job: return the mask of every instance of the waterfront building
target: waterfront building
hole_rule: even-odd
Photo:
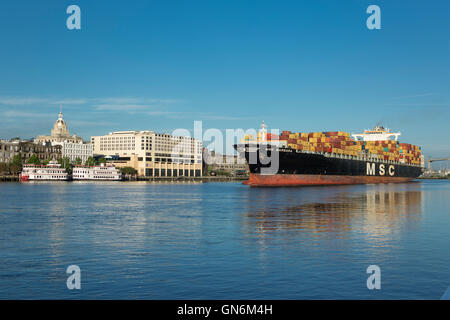
[[[12,160],[14,156],[19,155],[24,163],[34,154],[38,157],[41,162],[50,159],[60,159],[62,156],[62,146],[56,146],[37,144],[33,142],[20,140],[6,141],[2,140],[0,143],[0,162],[8,163]]]
[[[44,144],[49,143],[52,145],[60,145],[62,146],[64,142],[78,143],[82,143],[83,141],[81,137],[76,136],[76,134],[70,135],[66,122],[64,121],[62,112],[60,112],[51,132],[51,135],[44,135],[38,136],[35,140],[36,143]]]
[[[240,157],[236,155],[226,155],[218,153],[214,151],[208,152],[205,149],[203,160],[204,164],[204,168],[207,168],[211,171],[220,171],[228,173],[233,175],[242,174],[246,174],[249,172],[248,165],[244,157]]]
[[[71,162],[75,162],[77,159],[81,159],[82,164],[85,164],[88,158],[93,156],[93,145],[90,143],[76,143],[72,142],[64,141],[62,145],[62,156],[65,157],[69,158]]]
[[[112,163],[118,167],[123,167],[127,166],[132,167],[138,171],[138,175],[153,177],[200,177],[202,174],[202,142],[190,137],[173,136],[168,134],[155,133],[154,131],[120,131],[101,136],[95,136],[91,137],[91,141],[94,155],[103,155]]]

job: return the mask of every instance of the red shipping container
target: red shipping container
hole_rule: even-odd
[[[269,133],[267,133],[267,140],[278,140],[279,138],[279,136],[275,134]]]

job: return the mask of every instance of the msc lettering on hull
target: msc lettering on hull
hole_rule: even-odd
[[[366,170],[366,175],[373,175],[373,176],[377,175],[382,176],[388,175],[393,176],[395,175],[395,166],[390,164],[387,168],[385,164],[379,164],[378,169],[377,171],[376,163],[369,163],[368,161],[367,165]]]

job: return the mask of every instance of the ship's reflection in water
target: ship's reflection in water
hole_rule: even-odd
[[[292,237],[294,233],[301,237],[346,239],[354,237],[356,232],[359,238],[364,234],[364,240],[386,241],[395,238],[403,228],[415,228],[422,215],[423,192],[420,184],[411,183],[402,185],[376,185],[346,186],[327,188],[313,187],[309,188],[258,189],[254,194],[255,198],[248,202],[247,212],[244,218],[244,233],[264,239],[274,239],[278,237]]]

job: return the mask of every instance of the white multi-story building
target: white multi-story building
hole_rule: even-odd
[[[118,132],[112,132],[107,135],[90,137],[92,142],[94,155],[102,155],[112,157],[114,165],[123,167],[128,166],[135,168],[139,175],[158,177],[178,177],[182,176],[193,177],[198,177],[202,175],[202,142],[190,137],[173,136],[168,134],[161,134],[150,131],[120,131]]]
[[[71,162],[75,162],[77,159],[81,159],[82,164],[85,164],[88,158],[93,156],[93,145],[90,143],[79,143],[69,142],[65,141],[64,143],[63,141],[62,153],[63,157],[67,157],[69,158]]]

